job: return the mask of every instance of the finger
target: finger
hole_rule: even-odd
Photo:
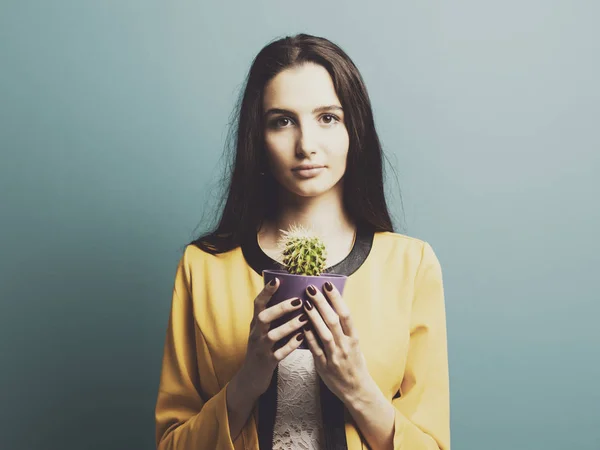
[[[267,339],[273,344],[277,343],[282,339],[289,335],[300,328],[309,320],[307,315],[304,313],[299,316],[292,319],[288,321],[284,324],[277,327],[267,332]]]
[[[344,338],[344,333],[341,327],[340,320],[338,316],[319,289],[317,289],[314,285],[310,285],[307,289],[307,293],[312,300],[324,322],[331,333],[336,343],[341,344]],[[320,332],[319,328],[317,328],[317,332]]]
[[[301,344],[305,337],[305,333],[300,333],[291,337],[285,345],[278,349],[273,353],[275,360],[278,362],[282,360],[286,357],[294,350],[298,348]]]
[[[285,315],[301,308],[302,302],[298,297],[286,300],[263,310],[257,315],[257,319],[265,334],[273,321]]]
[[[343,332],[347,336],[355,338],[357,337],[357,333],[354,327],[351,317],[350,310],[337,288],[330,282],[326,282],[323,287],[325,294],[331,303],[334,310],[338,315]]]
[[[276,319],[278,319],[287,314],[299,309],[301,307],[302,303],[301,299],[297,297],[293,297],[282,301],[274,305],[268,307],[262,311],[259,315],[263,316],[267,322],[271,322]]]
[[[264,285],[263,289],[260,292],[255,299],[254,304],[254,316],[256,317],[259,313],[265,309],[268,302],[271,298],[278,288],[280,283],[278,278],[274,278],[270,283]]]
[[[304,331],[305,339],[309,348],[312,353],[316,363],[325,366],[327,359],[324,350],[323,350],[310,326],[305,326]]]
[[[334,337],[331,331],[324,321],[316,307],[312,305],[312,300],[306,299],[304,304],[304,308],[311,321],[313,330],[316,330],[316,334],[320,339],[323,345],[323,348],[328,358],[334,353],[336,345]]]

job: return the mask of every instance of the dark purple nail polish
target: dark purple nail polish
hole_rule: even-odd
[[[305,325],[304,325],[303,329],[306,331],[311,331],[312,327],[310,323]]]
[[[276,284],[277,280],[275,277],[268,285],[272,287],[274,287]]]
[[[313,309],[313,306],[311,302],[308,299],[304,301],[306,309],[310,311],[311,310]]]
[[[296,336],[296,340],[298,341],[302,341],[304,337],[304,335],[305,334],[301,333],[300,334]]]
[[[309,286],[308,287],[308,291],[311,295],[315,295],[316,293],[317,292],[315,287],[311,285]]]
[[[333,286],[331,282],[327,281],[325,284],[325,289],[329,292],[331,292],[333,290]]]
[[[301,304],[301,300],[298,298],[295,299],[291,302],[292,306],[299,306]]]
[[[306,314],[302,314],[299,318],[300,323],[301,322],[304,322],[308,320],[308,316]]]

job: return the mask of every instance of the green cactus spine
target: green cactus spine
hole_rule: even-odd
[[[282,256],[283,264],[290,274],[314,276],[318,276],[324,271],[326,264],[327,254],[325,245],[321,239],[300,225],[291,225],[289,231],[280,230],[283,232],[283,236],[279,239],[278,244]]]

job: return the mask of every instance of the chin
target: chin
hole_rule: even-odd
[[[336,187],[337,183],[324,183],[324,182],[315,180],[315,182],[310,182],[313,180],[307,180],[302,183],[294,183],[290,186],[286,186],[287,190],[296,195],[302,197],[314,197],[319,196],[328,192],[332,190]]]

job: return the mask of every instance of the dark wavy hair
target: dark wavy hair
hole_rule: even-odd
[[[264,139],[263,96],[265,85],[281,71],[308,63],[315,63],[325,68],[331,76],[335,90],[344,111],[345,123],[349,136],[349,147],[344,178],[343,203],[350,218],[356,225],[370,227],[375,231],[394,231],[385,198],[383,177],[382,148],[375,128],[372,108],[365,85],[359,71],[348,55],[338,46],[327,39],[306,34],[298,34],[276,40],[268,44],[257,54],[248,73],[242,95],[236,105],[227,141],[235,136],[235,156],[227,168],[221,181],[228,184],[219,206],[222,211],[218,225],[214,230],[197,238],[191,243],[212,254],[223,253],[235,248],[260,229],[265,219],[273,219],[276,215],[277,182],[268,169]]]

